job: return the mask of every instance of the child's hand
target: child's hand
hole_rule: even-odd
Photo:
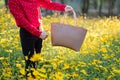
[[[48,36],[46,32],[47,31],[42,31],[42,32],[40,36],[41,39],[45,40]]]
[[[69,12],[69,11],[73,12],[74,11],[72,7],[68,5],[65,7],[65,12]]]

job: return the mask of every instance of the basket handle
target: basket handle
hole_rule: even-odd
[[[77,21],[76,12],[73,10],[72,12],[74,20],[74,24],[77,25]],[[62,19],[62,23],[65,23],[63,21],[67,15],[67,13],[65,12]]]

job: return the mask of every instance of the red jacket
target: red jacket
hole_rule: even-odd
[[[25,29],[33,35],[39,37],[41,35],[41,31],[40,31],[37,29],[40,25],[41,16],[40,7],[41,6],[45,8],[50,10],[54,10],[65,11],[65,9],[66,5],[55,2],[53,2],[50,0],[9,0],[9,3],[8,3],[10,11],[14,17],[16,21],[17,26]]]

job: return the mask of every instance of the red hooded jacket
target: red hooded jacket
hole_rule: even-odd
[[[39,37],[41,35],[41,31],[37,29],[40,25],[41,17],[40,6],[50,10],[54,10],[65,11],[66,4],[65,6],[65,4],[61,4],[56,2],[52,2],[51,0],[9,0],[8,4],[10,11],[14,17],[16,21],[17,26],[25,29],[30,33],[35,36]]]

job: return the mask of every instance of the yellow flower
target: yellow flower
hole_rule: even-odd
[[[28,77],[27,80],[37,80],[32,77]]]
[[[65,63],[64,65],[64,69],[69,69],[70,68],[69,64]]]
[[[36,77],[37,76],[39,75],[39,72],[36,70],[34,70],[33,73]]]
[[[112,71],[114,71],[114,73],[115,73],[119,75],[120,75],[120,70],[116,69]]]
[[[94,78],[94,80],[101,80],[98,78]]]
[[[101,50],[103,52],[107,52],[107,49],[104,47],[102,47]]]
[[[20,69],[20,73],[23,75],[25,75],[25,70],[24,69]]]
[[[6,50],[6,52],[10,53],[14,52],[11,50]]]
[[[12,73],[11,72],[8,72],[2,76],[9,78],[10,78]]]
[[[4,61],[3,63],[2,61],[2,65],[6,66],[7,64],[8,66],[8,63]]]
[[[85,67],[86,65],[86,63],[84,62],[79,62],[78,66]]]
[[[63,80],[63,78],[61,76],[57,75],[56,74],[55,78],[52,79],[55,80]]]
[[[37,70],[41,72],[43,73],[46,73],[46,70],[43,68]]]
[[[16,67],[21,68],[21,64],[16,64]]]
[[[3,60],[4,58],[5,57],[0,57],[0,60]]]
[[[57,70],[57,64],[56,63],[52,63],[54,69]]]
[[[76,73],[71,74],[72,77],[75,77],[80,76]]]
[[[84,70],[79,71],[81,72],[85,75],[88,75],[86,71]]]
[[[64,74],[62,72],[58,71],[54,76],[55,78],[52,79],[54,80],[63,80],[63,78]]]
[[[112,57],[108,54],[102,54],[102,55],[104,59],[108,59]]]
[[[94,65],[101,64],[102,62],[102,61],[94,59],[92,63]]]
[[[25,60],[28,60],[28,56],[25,56]]]
[[[11,68],[6,68],[7,72],[11,72]]]
[[[39,75],[42,79],[46,79],[47,77],[47,75],[42,73],[39,73]]]
[[[30,60],[36,62],[34,61],[38,61],[41,60],[42,62],[43,58],[40,54],[34,54],[31,58]]]
[[[109,75],[107,78],[107,80],[111,80],[111,79],[113,76],[114,75]]]

